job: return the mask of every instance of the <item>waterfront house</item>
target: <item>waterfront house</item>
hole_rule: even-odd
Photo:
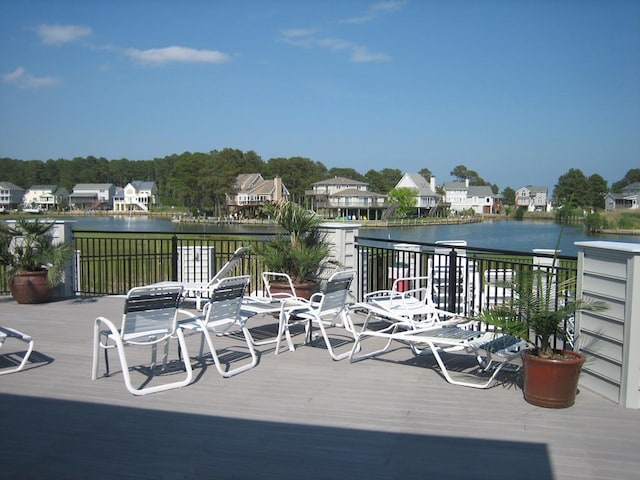
[[[635,182],[624,187],[622,193],[608,193],[605,197],[605,210],[609,211],[621,209],[635,209],[639,208],[640,182]]]
[[[18,208],[18,206],[22,204],[25,191],[24,189],[10,182],[4,182],[0,182],[0,210],[5,211]]]
[[[290,196],[289,192],[279,176],[273,179],[265,180],[260,173],[254,173],[252,174],[242,174],[238,175],[234,184],[232,193],[226,195],[227,207],[232,214],[237,213],[241,214],[246,217],[254,217],[263,206],[277,203],[288,200]]]
[[[499,204],[497,197],[489,186],[470,186],[468,178],[463,182],[446,182],[443,186],[445,193],[445,201],[450,207],[451,212],[460,212],[472,210],[477,214],[490,214],[499,212]]]
[[[434,176],[431,176],[429,182],[421,175],[417,173],[405,173],[399,182],[396,184],[395,188],[410,188],[416,190],[416,201],[415,205],[417,209],[417,216],[423,216],[428,213],[439,204],[442,196],[436,192],[436,180]]]
[[[342,177],[335,177],[314,183],[311,190],[305,192],[306,198],[310,199],[312,209],[318,213],[328,218],[367,219],[379,219],[386,208],[386,196],[370,191],[367,183]]]
[[[112,210],[113,201],[116,191],[116,187],[110,183],[90,183],[86,184],[75,184],[73,191],[69,196],[69,203],[71,207],[80,210]]]
[[[141,211],[145,212],[149,211],[150,207],[158,204],[158,190],[155,182],[149,181],[136,181],[129,182],[123,189],[117,189],[113,199],[113,210],[117,212],[137,211]]]
[[[69,197],[69,192],[65,188],[54,185],[34,185],[24,192],[23,203],[25,209],[32,209],[38,211],[44,211],[57,209],[61,205],[66,205]]]
[[[548,188],[544,187],[527,185],[527,186],[522,187],[516,191],[515,202],[517,207],[526,207],[530,212],[537,211],[547,211],[551,210],[548,198]]]

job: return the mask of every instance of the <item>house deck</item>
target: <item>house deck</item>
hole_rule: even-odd
[[[134,479],[276,478],[451,479],[636,479],[640,470],[640,412],[624,408],[583,389],[572,408],[558,410],[545,409],[526,404],[516,379],[506,374],[501,383],[485,391],[447,384],[428,356],[414,357],[409,349],[401,346],[385,356],[354,363],[332,361],[320,344],[274,355],[273,345],[258,347],[260,359],[258,367],[229,379],[222,378],[209,360],[198,359],[199,338],[188,338],[195,382],[184,388],[137,398],[126,391],[115,355],[111,355],[112,376],[91,380],[91,354],[93,319],[101,314],[119,323],[124,299],[119,297],[80,298],[39,305],[19,305],[7,296],[0,300],[0,323],[33,335],[36,349],[26,370],[0,377],[0,452],[3,479],[129,478]],[[224,336],[227,360],[240,361],[245,354],[237,338]],[[275,319],[266,316],[248,323],[257,338],[273,330]],[[8,362],[14,345],[7,343],[0,352],[0,364]]]

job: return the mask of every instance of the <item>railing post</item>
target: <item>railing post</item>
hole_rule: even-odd
[[[171,240],[171,281],[178,281],[178,240],[177,235],[173,234]]]
[[[454,313],[459,313],[455,310],[457,310],[458,283],[457,276],[457,252],[455,248],[452,248],[449,254],[449,271],[448,294],[448,311]]]

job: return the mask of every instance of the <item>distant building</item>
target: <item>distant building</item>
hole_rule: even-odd
[[[0,182],[0,209],[3,209],[5,211],[18,208],[23,202],[25,191],[24,189],[10,182]]]
[[[436,179],[432,175],[429,181],[428,181],[421,175],[417,173],[405,173],[401,179],[396,185],[395,188],[409,188],[417,190],[415,207],[417,208],[417,215],[422,216],[429,212],[439,204],[442,197],[440,194],[436,193]]]
[[[44,211],[57,209],[59,205],[68,203],[69,193],[65,188],[54,185],[34,185],[24,192],[23,203],[24,207],[28,209],[34,209]]]
[[[368,190],[368,184],[343,177],[335,177],[314,183],[311,190],[305,192],[305,197],[310,200],[311,209],[319,214],[329,218],[366,219],[380,219],[386,207],[386,196]]]
[[[142,211],[146,212],[151,209],[149,208],[158,204],[158,190],[155,182],[149,181],[132,181],[121,189],[117,188],[113,198],[113,210],[117,212],[138,211]]]
[[[117,188],[113,184],[107,183],[97,183],[95,184],[78,184],[74,186],[73,191],[69,196],[69,203],[72,208],[82,210],[112,210],[113,206],[113,199]]]
[[[638,209],[640,204],[639,200],[640,194],[640,182],[635,182],[624,187],[621,194],[615,193],[608,193],[605,198],[605,210],[609,211],[621,209]]]
[[[548,197],[548,191],[547,187],[540,187],[528,185],[529,186],[522,187],[516,191],[515,202],[517,207],[526,207],[530,211],[547,211],[551,210],[550,203]]]
[[[229,211],[233,214],[238,213],[246,217],[255,217],[263,206],[275,204],[288,200],[290,196],[289,192],[283,183],[281,177],[276,177],[270,180],[265,180],[260,173],[255,173],[251,174],[239,174],[233,186],[233,193],[226,195],[227,206]]]
[[[470,186],[467,178],[464,182],[446,182],[443,186],[445,193],[445,201],[449,206],[451,212],[461,212],[472,209],[477,214],[488,214],[499,213],[500,205],[498,201],[498,197],[489,186]]]

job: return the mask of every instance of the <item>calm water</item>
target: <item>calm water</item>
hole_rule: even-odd
[[[469,246],[530,252],[535,248],[555,248],[561,225],[549,222],[503,221],[487,221],[480,223],[461,225],[448,225],[383,229],[360,229],[360,236],[407,243],[416,242],[433,243],[440,240],[466,240]],[[172,223],[170,219],[160,219],[152,217],[137,216],[133,217],[73,217],[77,228],[108,231],[149,232],[236,232],[240,233],[263,232],[271,228],[267,225],[232,225],[220,226],[201,224],[186,224]],[[565,226],[560,246],[563,255],[577,255],[577,249],[573,242],[582,241],[605,240],[634,243],[640,243],[640,236],[606,235],[591,236],[586,233],[582,226]]]

